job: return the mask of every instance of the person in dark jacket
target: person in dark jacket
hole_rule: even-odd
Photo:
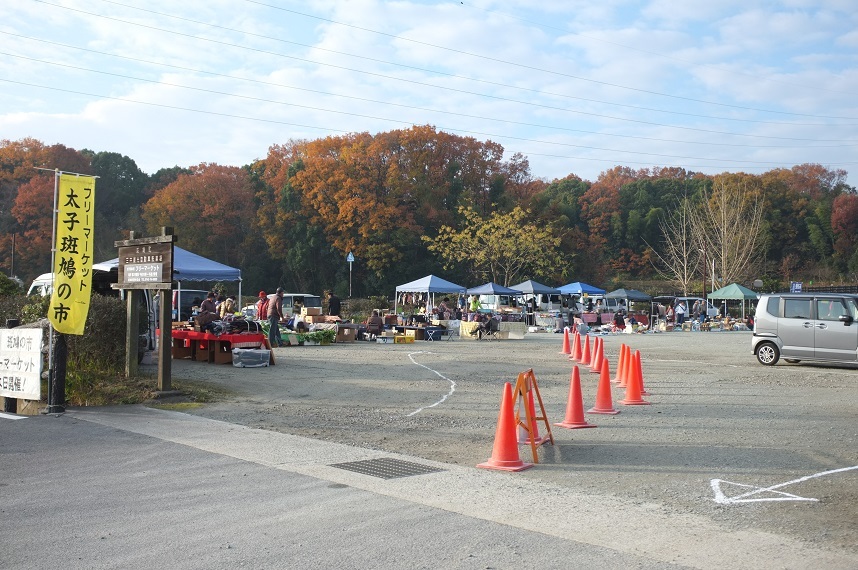
[[[339,298],[331,291],[328,294],[328,314],[332,316],[339,316],[341,309],[341,302]]]
[[[215,292],[209,292],[206,299],[201,303],[200,308],[200,312],[205,312],[216,313],[215,296]]]

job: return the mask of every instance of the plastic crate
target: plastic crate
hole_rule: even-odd
[[[237,348],[232,350],[233,366],[242,368],[247,367],[265,367],[269,366],[270,358],[270,350],[266,349],[243,349]]]

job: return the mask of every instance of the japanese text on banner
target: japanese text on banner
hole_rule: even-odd
[[[95,189],[95,178],[91,177],[62,174],[59,181],[55,261],[53,269],[54,281],[48,316],[54,327],[59,333],[82,335],[90,305],[93,256]]]

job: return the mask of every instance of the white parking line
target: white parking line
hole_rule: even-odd
[[[717,479],[712,479],[710,483],[715,495],[714,502],[721,504],[731,504],[755,502],[778,501],[818,501],[818,499],[802,497],[789,493],[776,490],[783,487],[827,475],[858,469],[858,465],[852,467],[842,468],[818,473],[768,487],[759,487]],[[721,483],[755,490],[732,497],[727,497],[721,489]],[[761,498],[746,498],[763,493],[772,493],[778,496]]]
[[[408,414],[409,417],[421,412],[426,409],[434,407],[442,403],[455,392],[456,382],[448,378],[437,371],[429,367],[414,360],[413,356],[421,354],[433,354],[428,351],[416,351],[418,352],[409,353],[408,357],[413,363],[426,369],[432,372],[441,378],[448,381],[450,384],[450,389],[448,393],[441,398],[441,399],[430,405],[422,407]]]

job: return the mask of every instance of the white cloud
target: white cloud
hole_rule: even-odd
[[[112,4],[65,0],[68,6],[145,24],[149,29],[44,5],[36,19],[31,2],[9,6],[0,30],[83,47],[107,53],[188,67],[185,71],[0,35],[6,51],[31,58],[216,91],[208,93],[43,64],[13,57],[0,57],[0,130],[5,138],[34,137],[75,147],[119,152],[134,158],[147,173],[163,167],[211,162],[240,165],[265,155],[268,146],[295,138],[313,138],[350,131],[381,131],[427,123],[501,142],[509,152],[528,152],[533,174],[550,179],[574,172],[590,180],[611,166],[681,165],[693,170],[733,168],[754,171],[812,161],[844,164],[853,160],[851,147],[820,149],[815,139],[857,140],[852,121],[818,119],[822,116],[858,117],[855,15],[849,3],[796,1],[773,10],[768,3],[731,1],[714,3],[553,1],[538,4],[520,1],[431,2],[360,0],[276,4],[293,12],[231,1],[174,3],[161,0],[139,6],[203,23],[186,22]],[[23,86],[11,80],[117,97],[123,101]],[[750,107],[808,114],[811,119],[753,111]],[[794,124],[738,122],[715,118],[732,117]],[[162,32],[153,28],[174,30],[213,41]],[[791,145],[788,138],[808,138],[809,142]],[[211,71],[236,78],[209,75],[191,70]],[[765,161],[753,170],[747,160]],[[816,128],[797,123],[830,123]],[[129,99],[168,106],[134,104]]]

